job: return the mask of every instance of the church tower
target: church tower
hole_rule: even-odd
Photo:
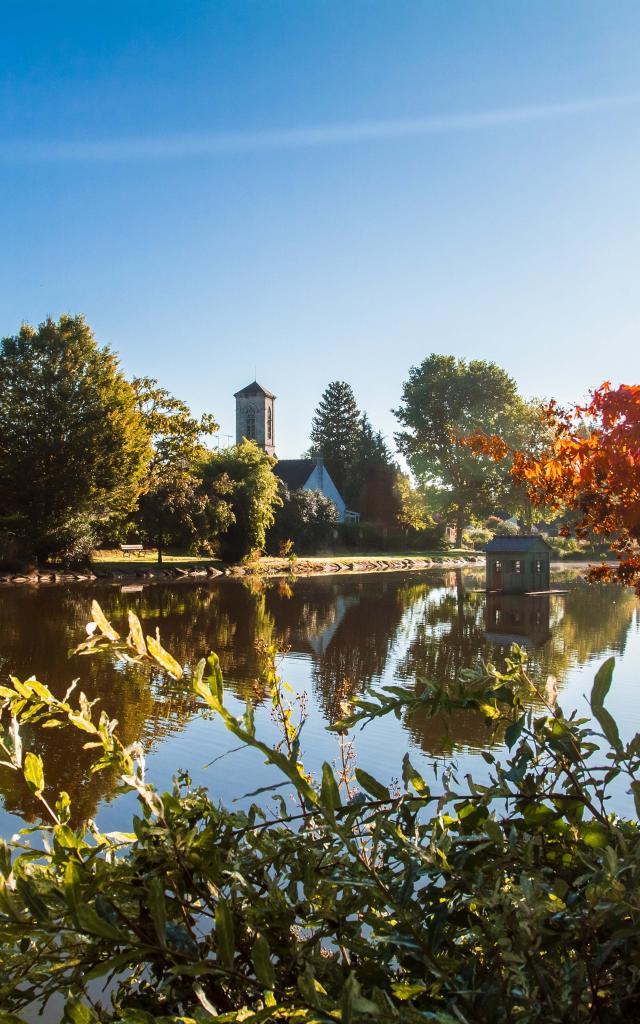
[[[259,382],[255,381],[234,394],[236,405],[236,443],[241,443],[243,438],[255,441],[258,446],[264,449],[267,454],[271,456],[275,455],[275,434],[274,405],[276,396],[261,386]]]

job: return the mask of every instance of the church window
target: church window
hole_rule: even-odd
[[[246,415],[246,437],[250,440],[255,440],[256,430],[256,418],[255,411],[252,407],[248,407]]]
[[[271,407],[269,407],[267,411],[266,430],[267,441],[272,441],[273,427],[273,416]]]

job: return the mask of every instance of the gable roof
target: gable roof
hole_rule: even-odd
[[[531,535],[522,536],[496,535],[486,546],[485,551],[488,553],[500,554],[498,553],[525,553],[543,547],[550,551],[551,547],[542,537]]]
[[[285,459],[278,461],[274,469],[275,474],[286,484],[290,491],[296,490],[304,486],[316,467],[316,459]]]
[[[274,399],[277,397],[275,395],[263,387],[255,380],[234,394],[234,398],[254,396],[255,395],[259,395]]]

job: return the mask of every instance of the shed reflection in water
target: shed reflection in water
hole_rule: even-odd
[[[528,650],[543,645],[550,637],[550,594],[525,595],[508,595],[489,592],[486,598],[485,621],[485,636],[491,643],[504,646],[515,643]]]
[[[633,622],[637,620],[637,603],[631,592],[605,586],[591,588],[575,578],[562,584],[568,588],[566,596],[527,596],[485,595],[481,577],[458,572],[445,575],[423,573],[330,577],[261,583],[226,580],[203,584],[158,584],[123,593],[116,586],[0,590],[0,674],[37,675],[62,695],[75,675],[90,700],[96,699],[119,723],[119,732],[127,744],[140,739],[161,764],[165,749],[173,760],[167,769],[194,764],[189,752],[202,717],[186,681],[178,683],[157,672],[145,672],[104,656],[68,661],[67,652],[82,636],[94,596],[119,630],[126,630],[126,610],[133,607],[151,633],[158,625],[165,644],[183,664],[214,650],[220,655],[227,687],[240,700],[252,699],[258,707],[267,703],[259,645],[275,645],[287,654],[282,671],[309,693],[310,721],[307,738],[315,747],[311,756],[333,756],[333,744],[321,727],[339,717],[341,700],[377,682],[455,679],[461,670],[487,661],[500,662],[514,641],[528,648],[531,671],[539,678],[556,675],[561,689],[577,666],[614,652],[623,656]],[[91,752],[83,750],[83,737],[68,730],[26,730],[25,742],[43,754],[50,787],[69,791],[78,816],[89,815],[110,796],[115,781],[104,774],[90,774]],[[446,721],[417,716],[402,725],[415,745],[432,756],[454,749],[480,749],[492,740],[482,717],[468,713]],[[0,789],[6,809],[32,816],[36,809],[31,797],[12,772],[1,770]],[[385,725],[396,756],[402,742],[397,723]]]

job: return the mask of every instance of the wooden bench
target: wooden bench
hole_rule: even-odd
[[[139,556],[143,554],[144,548],[142,544],[121,544],[120,547],[121,552],[125,555],[134,555]]]

